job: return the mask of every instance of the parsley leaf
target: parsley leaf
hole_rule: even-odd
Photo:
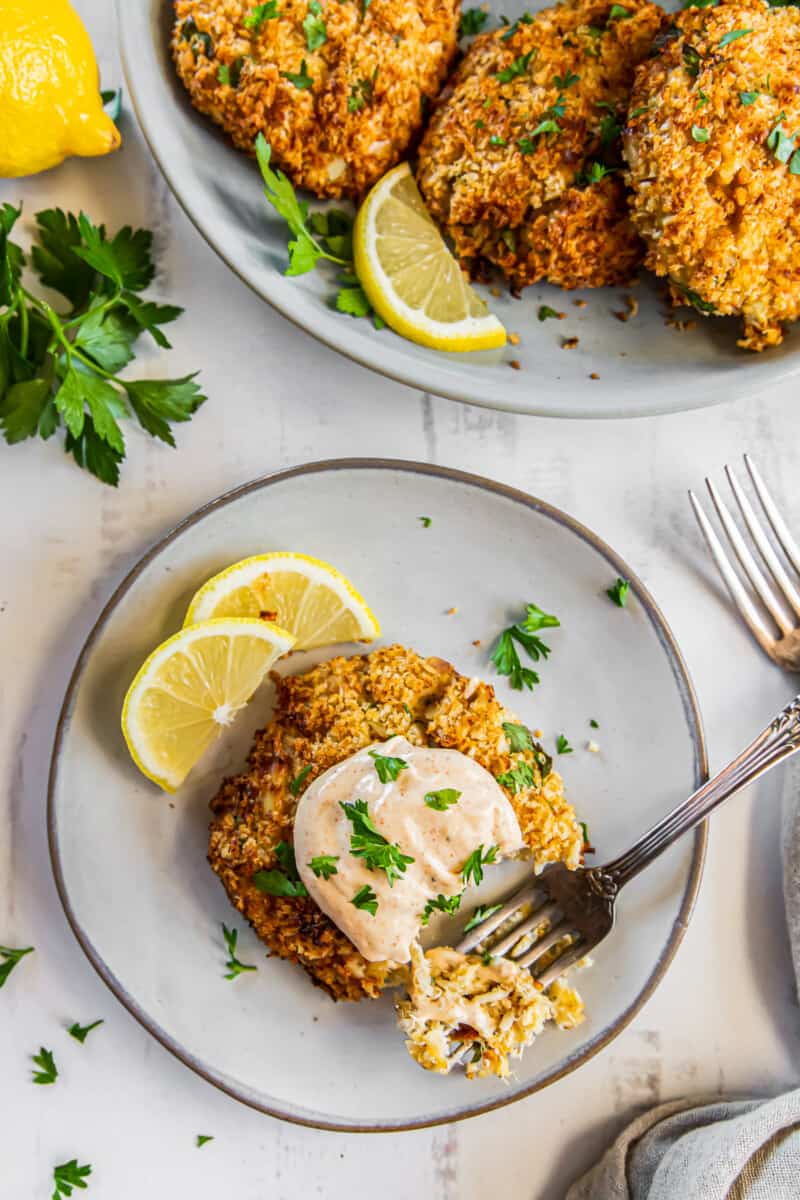
[[[434,911],[439,911],[448,915],[452,915],[459,909],[462,897],[461,892],[449,898],[440,893],[435,899],[427,901],[425,908],[420,918],[422,926],[427,926]]]
[[[506,41],[513,37],[521,25],[530,25],[533,21],[532,15],[526,11],[517,19],[513,22],[502,36],[500,40]]]
[[[220,64],[218,68],[217,77],[219,82],[225,86],[229,86],[236,90],[239,86],[242,69],[245,61],[244,56],[239,56],[231,64]]]
[[[587,164],[576,178],[576,184],[586,186],[590,186],[600,182],[608,175],[615,172],[616,168],[610,168],[599,162],[594,161]]]
[[[289,898],[306,897],[308,893],[298,874],[293,847],[282,841],[275,846],[275,853],[283,869],[260,870],[254,873],[252,880],[257,889],[265,894]]]
[[[626,606],[628,592],[631,584],[628,580],[618,577],[613,587],[607,589],[607,595],[612,601],[616,605],[622,609]]]
[[[670,280],[672,286],[682,293],[688,303],[699,311],[705,314],[714,314],[716,311],[715,306],[710,302],[703,300],[697,292],[674,280]],[[624,608],[624,602],[619,606]],[[612,595],[611,599],[616,599]]]
[[[465,926],[462,932],[465,934],[482,923],[495,913],[502,907],[501,902],[493,905],[479,906],[475,909],[471,917]]]
[[[376,915],[378,904],[376,895],[368,885],[363,885],[352,898],[351,902],[356,908],[367,911],[374,917]]]
[[[497,776],[497,782],[515,795],[521,791],[534,786],[535,778],[532,766],[524,761],[519,762],[507,771]]]
[[[376,67],[371,77],[361,78],[351,85],[347,103],[348,112],[357,112],[364,108],[366,104],[371,103],[374,92],[374,86],[378,73],[378,67]]]
[[[514,78],[524,75],[527,71],[532,55],[533,57],[533,50],[525,54],[518,57],[506,68],[496,73],[495,76],[501,84],[511,82]]]
[[[533,740],[529,730],[524,725],[509,722],[505,722],[502,726],[504,732],[508,740],[511,752],[523,752],[534,748]]]
[[[89,1033],[104,1023],[103,1019],[100,1019],[86,1026],[82,1026],[77,1022],[73,1023],[68,1030],[69,1035],[82,1044],[84,1044]]]
[[[782,122],[785,118],[785,113],[781,112],[775,125],[768,135],[766,142],[767,146],[772,152],[777,161],[783,164],[787,163],[794,153],[797,134],[789,136],[783,131]],[[793,174],[798,173],[789,167]]]
[[[747,29],[742,28],[732,30],[725,34],[718,43],[718,47],[721,48],[753,32],[753,29]]]
[[[488,13],[478,8],[472,8],[462,12],[459,31],[459,38],[477,35],[483,27],[488,19]]]
[[[214,1135],[197,1135],[196,1142],[197,1148],[201,1148],[209,1142],[214,1140]]]
[[[309,0],[307,14],[304,19],[302,25],[306,40],[307,49],[312,52],[320,48],[327,40],[327,29],[322,13],[322,7],[318,0]]]
[[[548,627],[557,627],[560,623],[557,618],[545,613],[534,604],[528,603],[525,618],[509,627],[501,633],[492,651],[491,659],[500,675],[509,675],[512,689],[520,690],[524,687],[531,688],[540,681],[535,671],[521,665],[516,645],[520,644],[532,660],[536,662],[548,656],[550,652],[549,647],[536,636],[536,631]]]
[[[580,76],[568,70],[564,77],[557,75],[553,77],[553,82],[557,89],[561,92],[566,90],[575,84],[580,81]]]
[[[305,780],[312,769],[312,765],[308,764],[302,768],[294,778],[290,782],[288,786],[291,794],[296,797],[299,793]]]
[[[300,71],[296,73],[282,71],[279,74],[293,84],[296,89],[301,90],[306,90],[311,88],[313,84],[313,78],[308,74],[306,61],[304,58],[301,63]],[[259,137],[264,137],[260,133]]]
[[[558,755],[563,755],[573,753],[573,749],[570,745],[565,735],[559,734],[557,739],[556,746]]]
[[[308,865],[317,878],[322,878],[327,881],[334,875],[338,874],[338,856],[330,855],[320,855],[312,858]]]
[[[490,145],[500,146],[504,146],[507,144],[506,139],[499,135],[491,134],[489,140]]]
[[[615,2],[611,7],[608,15],[607,22],[618,20],[624,20],[632,17],[632,12],[623,6]]]
[[[229,956],[225,964],[229,972],[224,976],[226,980],[231,980],[244,972],[257,970],[257,966],[245,964],[239,961],[236,955],[238,932],[235,928],[229,929],[222,923],[223,934]]]
[[[461,875],[464,883],[468,885],[471,877],[476,886],[483,881],[483,865],[495,863],[499,847],[493,844],[484,854],[484,848],[482,844],[470,854],[462,868]]]
[[[691,134],[692,138],[695,142],[702,143],[708,142],[710,135],[708,129],[694,124],[691,128]]]
[[[353,826],[350,848],[353,855],[362,859],[369,870],[381,870],[385,872],[389,885],[393,888],[394,881],[405,873],[407,866],[414,862],[413,858],[403,854],[398,845],[390,842],[378,831],[369,815],[367,804],[364,800],[356,800],[355,803],[341,802],[342,809]]]
[[[268,20],[279,18],[280,14],[278,10],[277,0],[267,0],[267,2],[256,5],[244,18],[243,23],[246,28],[255,36],[259,34],[264,23]]]
[[[18,949],[2,946],[0,946],[0,957],[3,961],[0,965],[0,989],[4,986],[13,970],[18,964],[22,958],[34,951],[34,947],[18,948]]]
[[[456,804],[462,794],[460,791],[450,788],[446,788],[431,792],[426,793],[424,797],[424,803],[429,807],[437,811],[445,811],[450,807]]]
[[[599,724],[596,719],[592,718],[589,722],[591,728],[599,729]]]
[[[400,758],[391,756],[386,756],[374,751],[369,751],[369,756],[374,760],[376,769],[380,782],[385,784],[391,781],[396,781],[401,771],[408,768],[408,763],[404,760]]]
[[[561,314],[548,305],[540,305],[536,316],[541,323],[547,319],[560,319]]]
[[[38,1055],[31,1056],[34,1064],[39,1070],[33,1072],[33,1083],[41,1085],[49,1085],[54,1083],[59,1075],[52,1052],[48,1049],[41,1047]]]
[[[740,101],[743,106],[749,106],[755,103],[761,94],[759,91],[753,91],[751,92],[740,92],[739,95]]]
[[[421,516],[417,519],[422,523],[423,528],[429,528],[432,523],[432,518],[425,516]]]
[[[370,303],[360,285],[341,288],[337,294],[335,304],[337,310],[355,317],[362,317],[370,315],[372,308]]]
[[[87,1188],[86,1178],[93,1172],[90,1164],[79,1166],[77,1159],[73,1159],[68,1162],[55,1166],[53,1170],[54,1188],[52,1200],[59,1200],[63,1197],[70,1197],[74,1188],[83,1189]]]

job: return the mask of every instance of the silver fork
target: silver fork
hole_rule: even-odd
[[[689,497],[700,527],[716,564],[743,619],[764,651],[779,665],[788,670],[800,670],[800,592],[786,569],[731,468],[726,465],[725,472],[747,528],[770,577],[765,575],[712,481],[706,478],[706,484],[725,533],[760,606],[744,585],[694,493],[690,490]],[[753,461],[745,454],[744,460],[754,488],[769,524],[791,567],[800,575],[800,551]]]
[[[496,956],[503,955],[532,970],[535,979],[545,987],[588,954],[608,935],[614,925],[615,905],[620,889],[682,836],[699,825],[717,806],[800,749],[800,695],[796,696],[746,749],[718,774],[648,830],[629,850],[602,866],[569,870],[562,864],[554,864],[513,894],[499,909],[476,926],[454,947],[465,954],[480,948]],[[453,1057],[461,1058],[463,1048]]]

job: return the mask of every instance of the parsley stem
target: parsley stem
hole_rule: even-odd
[[[23,358],[27,358],[29,334],[29,317],[27,307],[24,303],[20,306],[20,344],[19,349]]]
[[[90,358],[74,345],[69,342],[71,354],[76,357],[93,371],[107,379],[122,386],[122,382],[112,373],[101,367],[95,360]]]

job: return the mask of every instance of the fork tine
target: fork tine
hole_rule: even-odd
[[[565,949],[563,953],[539,975],[534,977],[545,989],[553,982],[588,954],[593,947],[586,946],[582,939]]]
[[[516,911],[527,903],[535,901],[543,894],[537,880],[525,885],[510,897],[500,910],[468,932],[454,948],[461,953],[467,953],[483,941]]]
[[[746,575],[752,586],[784,635],[792,631],[794,624],[761,571],[739,530],[731,514],[712,481],[707,479],[707,487],[722,524]]]
[[[554,903],[550,903],[534,911],[531,915],[502,938],[497,944],[490,947],[492,955],[498,957],[505,954],[526,934],[546,923],[551,923],[556,913],[560,911]]]
[[[694,493],[690,489],[689,497],[697,519],[710,551],[726,585],[742,617],[753,635],[768,655],[776,640],[736,574],[713,528],[707,518]]]
[[[755,464],[749,455],[745,454],[744,459],[754,487],[773,530],[789,560],[796,571],[800,574],[800,551],[767,488]]]
[[[748,499],[731,468],[726,466],[725,471],[743,517],[750,533],[772,575],[786,600],[798,616],[800,616],[800,594],[779,560]]]
[[[572,926],[566,921],[561,921],[549,930],[526,951],[516,956],[509,955],[517,965],[531,967],[549,950],[560,941],[569,935],[575,932]]]

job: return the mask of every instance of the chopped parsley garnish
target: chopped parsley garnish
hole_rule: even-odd
[[[717,47],[721,48],[753,32],[753,29],[733,29],[724,35],[720,40]]]
[[[683,8],[689,8],[693,7],[702,9],[716,6],[721,0],[684,0]]]
[[[583,186],[590,186],[601,181],[608,175],[615,172],[616,168],[608,167],[596,161],[587,164],[576,178],[576,183]]]
[[[699,75],[701,67],[701,57],[698,51],[692,46],[688,44],[684,44],[682,51],[682,57],[685,68],[690,77],[695,78]]]
[[[506,139],[499,135],[492,134],[489,139],[489,144],[497,146],[506,146]]]
[[[674,280],[671,280],[672,286],[682,293],[688,303],[699,311],[705,314],[714,314],[716,311],[715,306],[710,302],[704,300],[697,292]],[[615,603],[619,603],[609,590],[609,596],[614,599]],[[624,598],[623,601],[619,606],[624,608]]]
[[[424,797],[424,801],[427,806],[438,811],[445,811],[454,804],[456,804],[462,793],[456,789],[446,788],[432,792],[426,793]]]
[[[704,108],[710,101],[710,97],[706,93],[701,90],[698,94],[695,104],[695,108]]]
[[[302,25],[306,40],[307,49],[312,52],[320,48],[327,41],[327,29],[322,13],[322,7],[318,0],[309,0],[307,14],[304,19]],[[304,64],[301,70],[305,70]]]
[[[562,131],[556,119],[549,117],[544,117],[531,132],[530,137],[533,138],[549,133],[558,133]]]
[[[610,144],[620,135],[622,128],[619,122],[615,111],[611,110],[602,117],[599,127],[599,137],[601,146],[606,146]]]
[[[83,1189],[87,1188],[86,1180],[93,1170],[90,1164],[79,1166],[77,1159],[73,1159],[68,1162],[55,1166],[53,1170],[54,1190],[51,1200],[59,1200],[63,1197],[70,1197],[74,1188]]]
[[[104,1023],[103,1019],[99,1019],[88,1025],[82,1027],[77,1021],[71,1025],[68,1030],[69,1035],[82,1044],[84,1044],[89,1033]]]
[[[629,119],[632,120],[637,118],[643,114],[648,111],[648,105],[640,105],[629,114]]]
[[[312,858],[308,864],[314,875],[318,878],[322,878],[327,881],[334,875],[338,874],[338,856],[332,855],[320,855]]]
[[[240,56],[234,60],[231,64],[220,64],[218,68],[218,81],[222,84],[237,90],[239,85],[242,69],[244,62],[244,58]]]
[[[504,41],[509,40],[517,31],[521,24],[530,25],[533,21],[532,15],[526,11],[516,20],[511,24],[501,38]],[[504,18],[504,22],[508,20]]]
[[[414,859],[403,854],[397,844],[391,843],[378,831],[369,815],[367,803],[362,800],[357,800],[353,803],[341,802],[341,807],[353,827],[350,848],[353,855],[362,859],[369,870],[384,870],[391,888],[396,879],[404,874],[408,865],[414,862]]]
[[[522,752],[535,749],[532,737],[529,730],[523,725],[509,722],[505,722],[502,726],[504,732],[508,740],[511,752]]]
[[[536,148],[536,143],[529,137],[525,136],[518,140],[517,145],[521,153],[526,154],[530,154],[534,152]]]
[[[378,904],[376,895],[368,885],[365,885],[352,897],[351,902],[356,908],[367,911],[374,917],[376,915]]]
[[[463,932],[465,934],[486,920],[495,913],[502,907],[501,902],[493,905],[479,906],[475,909],[470,919],[464,927]]]
[[[589,722],[591,728],[599,729],[599,724],[596,719],[592,718]]]
[[[312,765],[308,764],[302,768],[294,778],[289,783],[289,790],[294,797],[298,796],[300,790],[308,775],[312,769]]]
[[[423,912],[420,919],[423,926],[427,926],[434,911],[438,911],[449,915],[453,914],[459,909],[462,897],[461,892],[451,897],[447,897],[440,893],[435,899],[427,901]]]
[[[613,586],[607,590],[606,594],[611,599],[614,604],[621,608],[626,606],[628,592],[630,587],[630,581],[622,578],[619,576]]]
[[[459,33],[459,38],[473,36],[480,32],[488,19],[488,13],[479,8],[472,8],[462,12]]]
[[[766,142],[767,146],[772,152],[777,161],[783,164],[789,163],[789,169],[792,174],[800,174],[800,151],[796,151],[796,142],[797,134],[789,136],[783,131],[782,122],[785,118],[785,113],[781,111],[776,124],[769,134]]]
[[[432,522],[432,518],[425,516],[420,516],[418,519],[421,523],[423,527],[427,529],[431,526]]]
[[[401,771],[408,768],[408,763],[399,757],[385,756],[373,751],[369,751],[369,756],[374,760],[376,769],[380,782],[385,784],[391,781],[396,781]]]
[[[229,959],[225,963],[229,973],[225,975],[225,979],[232,980],[242,973],[248,971],[254,971],[258,968],[253,965],[244,964],[238,960],[236,953],[238,937],[238,932],[235,928],[229,929],[222,922],[222,928],[224,937],[229,955]]]
[[[347,106],[349,112],[358,112],[373,100],[374,86],[378,73],[378,67],[376,67],[371,77],[358,79],[355,83],[351,85]]]
[[[306,61],[304,58],[301,63],[300,71],[296,73],[288,72],[280,72],[281,76],[290,82],[299,90],[306,90],[311,88],[313,84],[313,78],[308,74]],[[264,137],[260,133],[259,137]]]
[[[582,831],[583,845],[583,849],[585,853],[594,852],[589,836],[588,827],[585,822],[578,822]]]
[[[17,949],[3,946],[0,946],[0,957],[3,961],[0,965],[0,989],[4,986],[14,967],[18,965],[22,958],[34,951],[34,947],[20,948]]]
[[[502,84],[509,83],[515,78],[524,75],[527,71],[532,56],[534,52],[532,51],[518,57],[506,68],[496,73],[495,77]]]
[[[580,76],[567,70],[567,74],[563,77],[558,75],[554,76],[553,81],[554,85],[558,88],[559,92],[563,92],[575,84],[580,81]]]
[[[694,124],[691,128],[691,135],[694,141],[700,143],[708,142],[710,135],[708,129]]]
[[[357,318],[368,316],[372,311],[370,303],[362,287],[358,284],[341,287],[336,296],[335,306],[338,311]]]
[[[484,854],[484,848],[482,844],[470,854],[463,866],[461,874],[464,883],[468,884],[471,879],[477,886],[483,881],[483,865],[491,864],[496,861],[499,846],[493,845]]]
[[[573,753],[573,749],[570,745],[565,735],[559,734],[556,743],[557,754],[562,755]]]
[[[547,319],[560,319],[561,314],[548,305],[540,305],[536,316],[541,323]]]
[[[33,1083],[41,1085],[46,1085],[53,1084],[59,1075],[52,1052],[48,1049],[41,1047],[38,1055],[31,1056],[34,1064],[39,1070],[33,1072]]]
[[[527,762],[519,762],[509,770],[496,777],[499,784],[511,791],[514,795],[534,785],[535,779],[533,768]]]
[[[740,92],[739,95],[740,101],[743,106],[750,106],[755,103],[761,94],[759,91],[753,91],[751,92]]]
[[[190,44],[191,49],[196,61],[201,53],[210,59],[213,55],[213,43],[209,34],[199,30],[194,19],[190,17],[183,24],[181,28],[181,34]]]
[[[257,889],[263,893],[279,897],[292,898],[304,897],[309,894],[299,877],[293,847],[282,841],[274,848],[282,869],[259,870],[253,874],[252,880]]]
[[[489,948],[483,951],[481,956],[483,965],[489,967],[491,964],[493,957],[492,951]]]
[[[197,1148],[201,1148],[208,1143],[214,1140],[214,1135],[197,1135],[196,1140],[196,1144]]]
[[[607,18],[608,22],[616,20],[623,20],[631,18],[633,14],[630,10],[620,4],[614,3],[611,7]]]
[[[499,675],[509,675],[511,687],[517,691],[525,687],[530,689],[539,682],[539,677],[532,669],[522,666],[517,648],[518,643],[535,663],[547,657],[551,650],[537,635],[538,630],[549,627],[557,627],[561,624],[556,617],[545,613],[537,605],[530,603],[526,606],[526,617],[512,625],[501,633],[492,651],[491,660],[494,664]]]
[[[267,0],[267,2],[256,5],[244,18],[243,22],[246,28],[255,35],[258,35],[262,26],[267,20],[276,19],[280,16],[278,8],[277,0]]]

